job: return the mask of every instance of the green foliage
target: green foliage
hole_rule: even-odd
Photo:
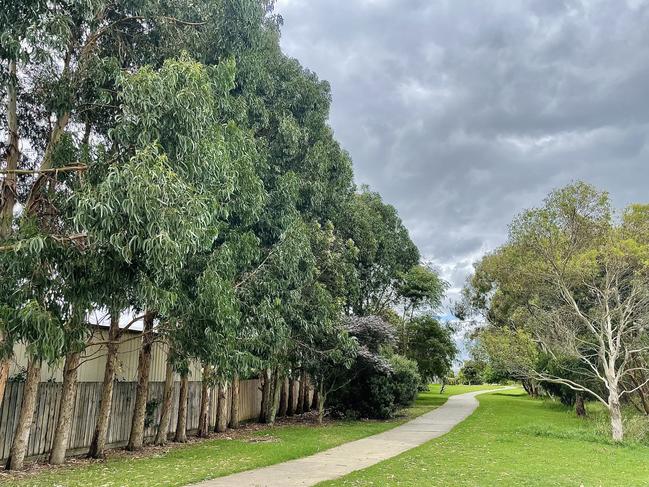
[[[0,10],[0,58],[16,62],[18,76],[10,77],[7,62],[1,63],[0,83],[17,88],[20,146],[31,148],[20,157],[20,170],[49,170],[18,179],[18,213],[0,244],[0,308],[1,356],[9,356],[16,342],[24,342],[33,358],[52,363],[70,351],[83,351],[88,331],[86,320],[89,310],[105,309],[115,317],[126,310],[156,313],[156,330],[170,345],[177,370],[196,360],[216,369],[219,380],[273,366],[287,372],[301,367],[335,390],[357,362],[362,347],[343,321],[344,314],[384,313],[403,298],[414,306],[439,304],[445,286],[434,273],[418,267],[419,255],[395,209],[367,190],[356,192],[350,156],[338,145],[328,124],[331,95],[330,85],[281,52],[279,38],[280,17],[273,14],[273,3],[254,0],[98,2],[14,2]],[[371,345],[377,367],[388,370],[387,358]],[[2,117],[0,132],[9,123]]]
[[[468,385],[481,385],[484,381],[484,375],[486,367],[485,363],[472,360],[468,360],[463,363],[458,375],[458,380],[461,384]]]
[[[340,216],[338,226],[342,234],[353,241],[358,249],[358,261],[357,265],[358,279],[357,285],[349,289],[347,299],[347,309],[360,316],[383,313],[398,301],[398,290],[405,273],[419,262],[419,252],[411,240],[406,229],[392,206],[384,203],[378,194],[363,190],[352,198]]]
[[[392,370],[391,381],[395,405],[399,408],[410,406],[416,398],[419,387],[422,383],[422,378],[421,378],[417,363],[399,355],[393,355],[390,359],[390,363]]]
[[[417,363],[418,369],[424,379],[443,378],[451,371],[452,364],[458,351],[452,336],[452,331],[447,325],[443,325],[432,317],[426,315],[412,319],[406,326],[408,330],[407,334],[408,338],[407,356]]]
[[[446,290],[448,286],[434,271],[422,265],[416,265],[409,269],[401,278],[401,282],[398,288],[398,293],[402,299],[404,299],[412,312],[424,305],[433,311],[440,306]]]

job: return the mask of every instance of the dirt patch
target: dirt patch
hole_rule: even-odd
[[[248,443],[276,443],[280,441],[277,437],[270,435],[262,435],[260,436],[256,436],[245,439],[244,441]]]

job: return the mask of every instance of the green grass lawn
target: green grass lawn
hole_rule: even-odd
[[[415,405],[393,420],[387,421],[336,421],[321,427],[310,425],[273,427],[254,432],[239,439],[216,439],[179,447],[145,458],[120,457],[73,467],[66,467],[18,479],[0,478],[1,484],[25,487],[77,487],[100,486],[104,487],[171,486],[180,486],[237,472],[273,464],[313,454],[340,444],[385,431],[443,404],[450,395],[481,389],[481,387],[454,386],[448,387],[443,395],[439,395],[439,389],[433,386],[429,392],[420,394]]]
[[[649,486],[649,446],[634,441],[622,446],[612,445],[598,426],[602,424],[602,417],[585,420],[577,418],[571,410],[555,403],[530,399],[517,389],[488,395],[479,396],[480,408],[470,417],[446,435],[392,459],[334,481],[319,484],[326,487],[359,486],[524,486],[618,487]],[[598,408],[594,408],[593,416],[599,416]]]

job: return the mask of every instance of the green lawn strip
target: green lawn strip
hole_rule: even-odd
[[[476,412],[448,434],[389,460],[331,482],[319,484],[326,487],[357,486],[515,486],[628,487],[649,485],[649,447],[637,443],[620,446],[612,445],[605,436],[596,434],[593,430],[595,421],[578,419],[571,410],[556,403],[531,399],[518,390],[479,396],[480,406]]]
[[[441,396],[438,387],[433,386],[429,392],[421,393],[414,406],[404,411],[399,417],[389,421],[336,421],[321,427],[307,425],[271,427],[251,433],[249,437],[240,439],[217,439],[171,449],[167,452],[143,458],[120,457],[76,467],[59,469],[4,483],[18,487],[77,487],[100,486],[104,487],[171,486],[180,486],[310,455],[338,445],[382,432],[442,405],[450,395],[477,390],[485,387],[449,386]]]

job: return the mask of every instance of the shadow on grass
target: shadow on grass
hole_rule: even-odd
[[[509,398],[520,399],[529,398],[529,396],[524,391],[518,390],[507,390],[499,392],[494,392],[487,395],[494,396],[500,396]]]

